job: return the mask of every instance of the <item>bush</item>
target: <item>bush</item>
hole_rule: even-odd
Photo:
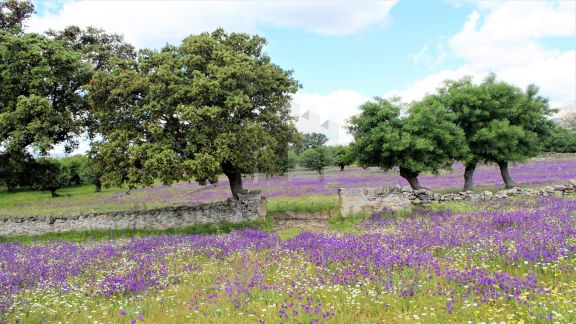
[[[52,197],[57,197],[56,190],[61,187],[60,179],[61,167],[58,161],[53,159],[45,158],[41,158],[36,161],[33,165],[32,173],[33,175],[33,188],[39,190],[43,190],[50,191]]]
[[[306,168],[312,170],[316,170],[321,175],[323,168],[327,166],[334,165],[335,159],[332,153],[328,148],[324,147],[314,148],[308,149],[303,152],[300,157],[300,163]]]
[[[563,153],[576,153],[576,131],[572,131],[564,127],[560,126],[555,126],[551,131],[549,135],[544,142],[544,151],[550,152]]]
[[[75,156],[67,157],[57,160],[61,168],[59,177],[60,183],[64,186],[69,186],[80,185],[86,183],[90,183],[90,177],[88,169],[87,171],[88,158],[80,155]]]

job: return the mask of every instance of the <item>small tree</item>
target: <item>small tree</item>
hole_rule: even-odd
[[[329,149],[325,147],[319,147],[317,148],[311,148],[306,150],[301,154],[300,159],[300,163],[306,168],[310,170],[314,170],[321,174],[323,169],[328,166],[333,165],[335,161],[334,157]]]
[[[304,141],[303,147],[304,149],[317,148],[324,146],[328,141],[328,140],[327,136],[321,133],[307,133],[303,135],[303,143]]]
[[[543,150],[546,152],[569,153],[576,153],[576,130],[571,130],[560,125],[553,125],[549,135],[544,142],[544,146]]]
[[[333,154],[335,158],[335,164],[340,167],[340,171],[344,171],[345,166],[351,165],[355,160],[355,156],[353,150],[351,146],[336,146],[331,148],[334,153]]]
[[[538,89],[531,84],[524,93],[518,88],[504,82],[497,82],[495,74],[491,74],[479,85],[474,85],[469,77],[456,81],[447,81],[444,87],[440,89],[439,99],[456,115],[456,122],[464,131],[467,143],[471,151],[471,157],[465,164],[465,181],[464,190],[471,190],[473,186],[473,175],[477,164],[481,162],[497,164],[500,168],[502,177],[507,189],[515,185],[509,173],[508,168],[509,162],[522,162],[531,157],[537,156],[542,150],[542,145],[551,127],[550,122],[547,118],[553,111],[549,107],[547,99],[537,95]]]
[[[29,154],[25,154],[18,152],[13,154],[0,153],[0,183],[5,185],[8,191],[13,191],[19,188],[23,189],[26,188],[31,188],[33,183],[33,171],[34,158]]]
[[[64,186],[68,186],[79,185],[83,184],[86,179],[86,165],[88,162],[88,158],[84,156],[79,155],[61,158],[56,161],[60,164],[61,171],[60,172],[60,183]]]
[[[60,178],[60,166],[58,162],[52,159],[42,158],[35,161],[32,171],[33,173],[33,185],[35,189],[46,191],[50,192],[52,197],[56,197],[59,195],[55,192],[61,187]]]
[[[289,150],[285,160],[283,160],[282,167],[282,173],[285,173],[293,169],[297,166],[299,158],[297,154],[292,150]]]
[[[417,176],[422,172],[438,173],[440,169],[450,167],[454,160],[466,158],[468,151],[462,130],[453,123],[454,115],[448,112],[441,102],[432,97],[427,97],[421,101],[412,104],[409,110],[409,116],[401,117],[400,112],[403,105],[399,100],[390,101],[379,98],[360,107],[361,113],[356,116],[352,117],[349,129],[355,140],[355,150],[360,166],[378,166],[386,170],[395,166],[399,167],[400,175],[407,180],[412,189],[421,189]]]

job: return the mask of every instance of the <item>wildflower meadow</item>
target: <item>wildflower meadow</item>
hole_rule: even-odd
[[[134,189],[126,194],[127,189],[111,188],[100,193],[94,193],[93,186],[85,186],[78,188],[66,188],[62,190],[63,196],[59,199],[51,199],[48,195],[39,193],[32,196],[30,192],[0,195],[0,215],[33,215],[82,213],[88,211],[106,211],[128,209],[146,209],[167,206],[192,205],[207,202],[223,200],[231,197],[228,180],[222,176],[217,184],[201,186],[195,183],[182,182],[169,186],[158,185]],[[261,190],[265,196],[269,198],[269,205],[284,204],[292,206],[305,204],[300,208],[314,210],[315,206],[328,199],[333,208],[337,200],[337,188],[375,188],[389,186],[406,186],[407,182],[394,171],[386,171],[376,168],[368,168],[350,167],[341,172],[333,168],[320,175],[313,171],[293,171],[281,176],[267,177],[261,174],[245,179],[245,186],[251,190]],[[576,164],[574,154],[566,154],[554,159],[535,159],[523,164],[511,166],[510,171],[515,180],[521,185],[541,186],[547,184],[561,184],[573,178],[576,173]],[[453,168],[439,175],[420,175],[422,185],[436,191],[457,191],[461,189],[464,167],[457,163]],[[474,181],[479,189],[499,190],[503,185],[498,167],[494,165],[485,165],[478,168],[474,176]],[[305,197],[316,197],[313,200]]]
[[[35,323],[51,322],[74,323],[288,323],[518,322],[575,322],[576,316],[576,200],[569,197],[486,202],[478,205],[446,204],[399,213],[386,213],[357,218],[355,223],[342,230],[323,233],[296,232],[291,235],[246,229],[223,235],[167,235],[74,243],[59,241],[27,245],[16,242],[0,244],[0,315],[6,322]]]
[[[541,0],[537,1],[141,1],[0,0],[0,323],[109,324],[224,324],[529,323],[576,323],[576,19],[576,1]]]

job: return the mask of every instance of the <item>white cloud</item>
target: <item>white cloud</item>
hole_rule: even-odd
[[[464,59],[480,68],[495,68],[516,65],[524,65],[536,61],[548,59],[559,55],[558,51],[545,49],[537,42],[540,38],[548,36],[573,36],[576,32],[576,2],[570,1],[551,2],[535,1],[509,1],[498,3],[497,7],[492,0],[490,9],[475,11],[469,16],[462,30],[449,40],[450,47],[456,56]]]
[[[61,29],[69,25],[94,26],[102,28],[108,31],[123,34],[128,41],[139,47],[161,47],[167,42],[175,44],[188,35],[216,29],[222,27],[229,31],[255,33],[259,24],[269,24],[278,26],[302,28],[315,33],[338,36],[354,33],[371,25],[385,23],[390,10],[397,1],[340,1],[335,3],[330,1],[204,1],[74,1],[66,3],[56,14],[48,12],[32,17],[29,23],[29,30],[39,32],[49,29]]]
[[[456,79],[466,75],[471,75],[477,83],[490,72],[495,72],[499,78],[521,87],[533,83],[540,87],[542,95],[549,98],[553,107],[567,107],[576,102],[576,48],[568,50],[548,49],[543,45],[541,40],[546,37],[576,37],[576,2],[572,1],[487,1],[477,3],[478,9],[470,14],[461,31],[449,38],[447,42],[451,55],[462,59],[466,62],[457,68],[439,71],[414,82],[405,89],[389,91],[386,95],[400,95],[407,101],[418,99],[428,92],[433,92],[445,79]],[[426,47],[419,53],[426,53]]]
[[[415,64],[423,66],[430,70],[436,68],[446,61],[450,57],[450,52],[446,44],[446,40],[442,37],[435,40],[427,42],[421,50],[411,55],[411,61]]]
[[[321,132],[326,134],[330,140],[328,144],[345,144],[352,141],[352,137],[346,132],[345,128],[349,119],[359,112],[359,106],[371,99],[357,92],[350,90],[338,90],[325,95],[306,93],[299,92],[293,96],[293,111],[295,115],[300,116],[308,111],[312,112],[318,118],[311,118],[309,123],[302,120],[296,123],[299,131],[307,133],[316,132]],[[329,119],[340,127],[336,134],[330,131],[323,132],[322,124]]]
[[[424,78],[416,80],[403,90],[393,90],[388,92],[383,96],[386,98],[394,96],[400,96],[404,102],[409,102],[420,99],[427,94],[434,93],[444,80],[453,79],[458,79],[466,75],[473,75],[473,72],[468,67],[464,66],[454,70],[443,70],[432,74]]]

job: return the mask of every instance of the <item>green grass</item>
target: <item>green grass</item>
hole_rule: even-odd
[[[371,218],[373,214],[371,213],[358,213],[347,217],[343,217],[339,215],[339,214],[329,219],[329,229],[336,231],[351,233],[360,233],[363,231],[357,228],[360,223]],[[387,212],[381,215],[384,217],[388,217],[401,218],[411,214],[414,208],[410,208],[391,212]]]
[[[271,214],[290,211],[295,212],[309,212],[336,211],[339,207],[339,197],[336,195],[325,196],[327,195],[309,195],[311,196],[287,197],[277,197],[269,198],[267,202],[267,208],[268,214]]]
[[[350,233],[355,233],[359,232],[357,225],[370,217],[367,215],[354,215],[346,217],[341,217],[340,214],[329,219],[329,229],[336,231]]]
[[[179,234],[223,234],[245,228],[255,228],[267,231],[271,230],[273,225],[273,218],[267,218],[263,220],[250,221],[236,224],[230,223],[208,224],[202,224],[181,228],[176,228],[159,230],[145,229],[128,229],[106,230],[75,231],[56,233],[49,233],[38,235],[26,235],[6,237],[0,236],[0,243],[14,241],[26,244],[40,244],[60,240],[80,243],[90,241],[102,241],[114,239],[125,238]]]
[[[284,229],[277,232],[280,237],[280,239],[285,240],[291,239],[299,234],[303,231],[303,229],[299,227],[294,227],[292,228]]]
[[[508,210],[516,208],[516,202],[535,203],[542,197],[532,197],[520,195],[518,196],[514,196],[507,198],[506,202],[500,203],[490,202],[490,201],[473,204],[468,201],[460,200],[462,201],[451,201],[433,202],[426,207],[427,208],[434,211],[449,210],[455,213],[462,213],[471,212],[479,210]]]
[[[178,281],[159,291],[151,290],[139,295],[115,295],[111,297],[89,296],[92,288],[86,285],[77,293],[63,293],[57,289],[32,289],[24,294],[31,303],[20,303],[8,317],[10,324],[17,318],[26,323],[62,322],[79,323],[99,322],[126,323],[133,319],[138,323],[255,323],[259,318],[268,323],[279,322],[278,313],[282,303],[299,302],[301,287],[311,287],[304,296],[318,299],[328,309],[333,306],[336,315],[325,323],[384,323],[515,322],[544,323],[552,311],[562,313],[565,317],[555,317],[556,322],[570,323],[575,321],[576,287],[574,280],[574,257],[548,263],[510,264],[503,258],[476,258],[470,251],[470,245],[433,252],[447,254],[446,265],[460,270],[468,263],[478,267],[505,272],[517,277],[537,274],[539,283],[546,287],[547,293],[533,294],[522,303],[502,298],[477,305],[471,296],[456,302],[452,313],[446,312],[447,296],[430,293],[443,284],[459,298],[465,291],[457,281],[445,283],[444,278],[425,271],[415,272],[407,267],[386,273],[386,279],[400,287],[405,283],[414,283],[416,288],[413,297],[400,297],[396,294],[381,293],[382,286],[379,282],[363,281],[355,285],[334,284],[312,285],[314,277],[328,269],[308,261],[300,254],[272,254],[268,251],[257,251],[235,254],[222,258],[210,258],[201,254],[191,254],[185,249],[166,258],[167,268],[177,274],[185,266],[192,264],[201,265],[201,269],[179,276]],[[19,237],[20,242],[41,244],[43,240],[63,239],[81,242],[86,241],[139,236],[170,234],[202,234],[225,233],[248,226],[270,230],[271,220],[240,224],[201,225],[183,229],[159,231],[128,230],[54,234],[32,237]],[[246,299],[250,302],[235,308],[220,284],[214,285],[215,277],[248,278],[254,269],[250,265],[256,260],[261,260],[260,266],[265,269],[262,281],[282,289],[252,289]],[[330,221],[331,229],[347,232],[362,233],[356,226],[370,216],[358,214],[350,217],[333,217]],[[449,209],[458,213],[485,208],[468,202],[457,201],[432,204],[431,208],[438,210]],[[218,292],[213,303],[202,304],[202,311],[197,313],[190,307],[192,296],[208,294]],[[302,228],[289,228],[277,232],[282,240],[290,239],[301,233]],[[299,317],[291,316],[287,323],[309,322],[309,316],[302,311]],[[408,212],[402,211],[389,217],[405,217]],[[295,294],[289,298],[279,292],[285,290]],[[80,276],[72,282],[82,285],[84,278]],[[103,274],[89,272],[89,277]],[[138,315],[142,313],[145,318],[136,320]],[[121,309],[127,315],[118,315]],[[293,202],[286,198],[285,203]]]
[[[30,191],[12,192],[0,191],[0,216],[32,216],[36,215],[49,216],[54,216],[84,212],[106,212],[120,210],[136,209],[142,207],[134,203],[128,203],[120,205],[116,202],[108,204],[91,205],[91,200],[114,196],[115,193],[126,191],[126,189],[120,188],[112,188],[102,189],[102,193],[95,192],[94,186],[90,185],[80,185],[82,186],[66,187],[58,190],[59,197],[52,198],[49,192],[37,191]],[[157,206],[161,206],[161,203],[154,203],[146,207]]]
[[[446,210],[450,210],[455,213],[471,212],[479,209],[478,207],[466,201],[454,201],[446,202],[433,202],[426,207],[435,211]]]
[[[149,209],[171,206],[173,204],[162,202],[154,202],[138,203],[132,202],[120,203],[116,202],[95,204],[94,201],[101,201],[113,196],[119,192],[126,192],[124,188],[113,188],[103,189],[101,193],[94,192],[94,186],[88,185],[63,188],[58,191],[60,197],[52,198],[49,192],[35,191],[10,192],[0,191],[0,216],[55,216],[93,212],[106,212]],[[337,195],[309,195],[311,196],[288,197],[276,197],[268,198],[268,214],[291,211],[296,212],[319,212],[338,209],[339,203]],[[137,192],[130,195],[138,195]]]
[[[518,264],[508,264],[505,259],[475,259],[469,252],[469,245],[441,251],[448,256],[444,259],[451,268],[460,269],[466,262],[492,270],[502,271],[516,277],[537,273],[539,283],[545,286],[550,292],[521,295],[527,302],[520,303],[502,297],[489,302],[476,304],[472,296],[455,302],[453,312],[447,312],[447,295],[427,293],[442,285],[455,292],[455,296],[461,296],[466,291],[457,281],[445,283],[445,278],[424,271],[416,272],[406,267],[386,273],[386,279],[401,287],[406,282],[416,283],[413,297],[401,297],[397,294],[383,293],[381,284],[370,281],[361,281],[356,284],[337,284],[309,285],[319,272],[327,271],[324,265],[318,266],[298,254],[272,254],[268,251],[256,251],[231,255],[225,258],[212,259],[200,254],[175,253],[166,259],[174,274],[188,264],[201,265],[201,269],[178,277],[178,282],[158,291],[154,290],[135,296],[119,294],[111,297],[91,296],[87,298],[82,292],[90,292],[91,287],[83,286],[79,293],[63,293],[57,289],[32,289],[26,292],[26,298],[32,302],[19,304],[8,318],[11,323],[17,318],[26,323],[62,322],[79,323],[98,322],[127,323],[134,318],[137,323],[254,323],[261,318],[266,323],[279,323],[278,312],[284,303],[299,303],[299,287],[311,285],[304,296],[315,298],[327,309],[334,307],[335,316],[325,323],[461,323],[472,322],[541,323],[548,322],[545,316],[554,312],[562,313],[564,317],[555,317],[555,321],[561,323],[573,323],[576,318],[573,314],[575,302],[574,259],[570,258],[550,263]],[[260,266],[264,267],[263,281],[282,288],[277,290],[253,288],[245,299],[250,302],[234,308],[230,297],[223,293],[222,285],[214,283],[217,276],[236,278],[240,282],[251,275],[255,268],[251,266],[255,260],[261,260]],[[190,308],[192,296],[213,294],[214,298],[211,303],[202,303],[200,313]],[[342,219],[332,219],[333,223],[343,226],[357,223],[367,217],[360,215]],[[312,316],[302,312],[297,316],[290,315],[286,323],[309,322]],[[299,234],[301,230],[297,228],[278,231],[282,239],[289,239]],[[445,208],[462,209],[462,202],[442,203]],[[293,296],[287,296],[279,291],[291,291]],[[84,280],[81,276],[75,283],[82,285]],[[390,217],[404,217],[403,213]],[[137,318],[138,314],[143,314],[143,320]],[[121,310],[127,314],[118,315]]]

